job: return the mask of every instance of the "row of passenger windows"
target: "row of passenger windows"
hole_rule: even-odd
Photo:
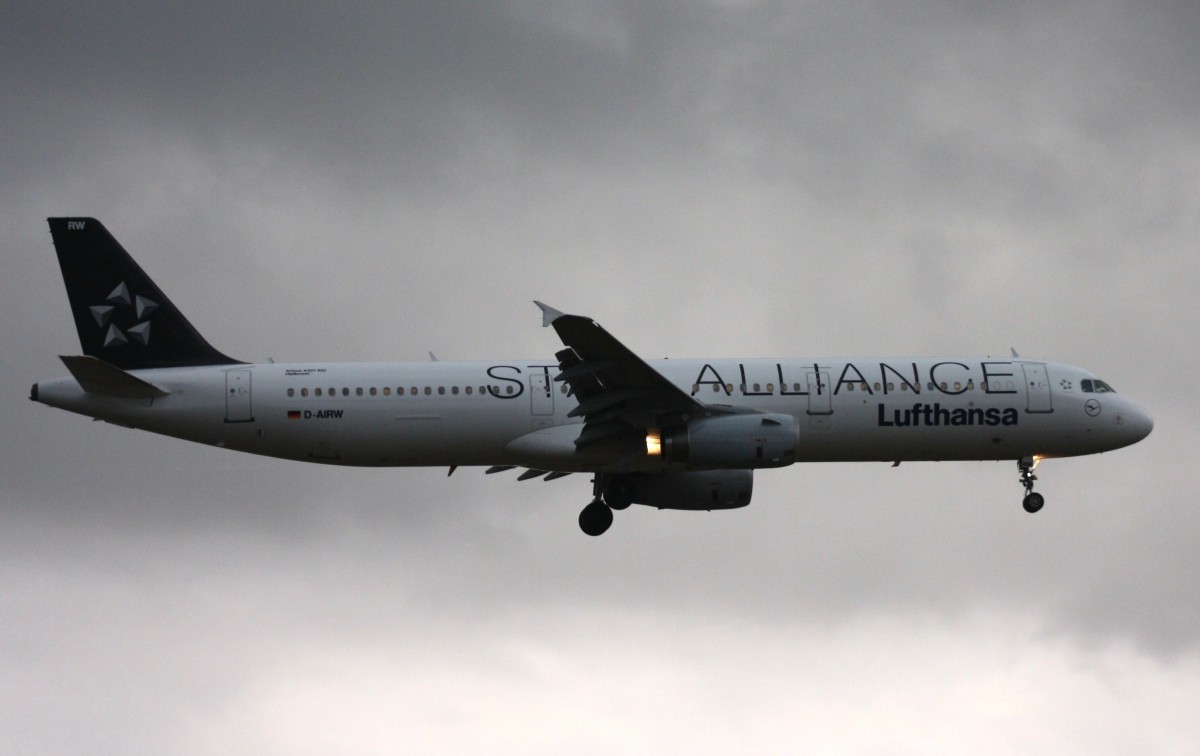
[[[396,396],[441,395],[460,395],[487,394],[491,390],[492,395],[514,395],[516,387],[510,383],[505,386],[466,386],[461,389],[457,386],[417,387],[359,387],[352,389],[348,387],[312,388],[299,388],[300,397],[348,396],[391,396],[394,392]],[[945,392],[958,392],[974,390],[976,385],[972,379],[965,384],[958,382],[951,383],[943,382],[936,386],[931,382],[926,385],[931,392],[938,388]],[[749,390],[756,393],[763,392],[773,394],[776,386],[772,383],[762,384],[750,384]],[[993,381],[989,389],[995,391],[1012,391],[1016,387],[1012,381],[1005,382]],[[846,383],[847,390],[851,392],[858,390],[866,392],[870,389],[867,383]],[[724,390],[732,395],[734,385],[713,383],[712,388],[714,393]],[[1112,390],[1100,381],[1095,381],[1097,394]],[[793,383],[789,390],[795,394],[801,393],[801,384]],[[877,392],[884,390],[881,382],[874,382],[872,391]],[[896,383],[888,382],[886,392],[896,392]],[[287,396],[296,397],[297,388],[287,388]],[[899,384],[899,391],[910,391],[909,385],[903,382]],[[1084,392],[1091,392],[1090,381],[1084,381]],[[693,384],[692,394],[700,392],[700,384]],[[568,387],[564,384],[559,388],[562,394],[568,394]],[[740,384],[739,389],[744,393],[748,391],[747,384]],[[789,391],[788,384],[782,384],[781,391]],[[823,390],[828,391],[828,384],[823,384]],[[989,387],[983,384],[986,391]]]
[[[391,396],[394,392],[396,396],[412,395],[416,396],[422,393],[427,396],[436,395],[459,395],[460,387],[454,386],[448,388],[444,386],[432,387],[394,387],[386,386],[381,389],[374,387],[339,388],[333,387],[326,389],[319,387],[311,389],[305,387],[298,390],[299,396],[303,397],[342,396],[346,397],[351,396]],[[460,392],[470,396],[478,392],[479,396],[488,393],[489,386],[466,386]],[[511,395],[515,393],[515,387],[511,383],[505,387],[490,386],[492,393],[499,395],[506,394]],[[287,388],[287,396],[292,397],[297,396],[297,388]]]

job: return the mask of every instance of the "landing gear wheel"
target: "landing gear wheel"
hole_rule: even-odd
[[[604,502],[613,510],[621,511],[627,508],[631,505],[633,497],[631,487],[626,479],[619,478],[615,478],[606,485],[603,496]]]
[[[610,494],[605,497],[605,503],[613,510],[620,511],[628,508],[632,503],[630,499]]]
[[[598,536],[606,532],[613,522],[613,514],[611,509],[601,501],[597,500],[587,505],[581,512],[579,516],[579,525],[583,532],[590,536]]]
[[[1044,498],[1040,493],[1032,492],[1024,497],[1023,504],[1025,511],[1032,514],[1041,510],[1044,505]]]
[[[1034,483],[1038,477],[1032,473],[1038,462],[1032,457],[1023,457],[1017,461],[1020,473],[1019,480],[1023,487],[1026,495],[1023,500],[1023,507],[1029,513],[1037,513],[1044,505],[1044,496],[1033,491]]]

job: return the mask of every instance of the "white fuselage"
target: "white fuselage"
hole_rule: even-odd
[[[365,466],[519,465],[546,470],[643,471],[686,469],[649,456],[639,460],[607,453],[603,447],[577,453],[574,444],[583,420],[567,416],[577,403],[564,384],[553,380],[559,365],[546,359],[486,362],[266,364],[136,370],[131,374],[169,393],[156,399],[124,399],[85,392],[71,376],[37,384],[36,399],[46,404],[126,426],[241,451],[302,461]],[[1149,416],[1117,393],[1083,391],[1095,376],[1071,365],[1030,360],[977,358],[745,359],[647,361],[657,372],[705,404],[791,415],[797,419],[796,461],[990,460],[1089,454],[1118,448],[1141,440],[1153,427]]]

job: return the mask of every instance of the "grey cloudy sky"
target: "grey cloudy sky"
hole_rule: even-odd
[[[125,753],[486,751],[1193,752],[1200,741],[1200,562],[1196,307],[1200,229],[1200,11],[1194,3],[492,3],[391,5],[4,4],[0,18],[0,265],[0,428],[0,737],[12,751]],[[1007,353],[1008,348],[1093,369],[1155,414],[1154,435],[1112,455],[1048,462],[1039,469],[1046,510],[1026,516],[1012,463],[799,466],[759,474],[749,509],[707,514],[628,509],[603,539],[581,536],[574,521],[590,490],[582,478],[522,483],[470,470],[340,470],[248,457],[100,424],[25,401],[30,383],[64,373],[56,357],[79,349],[44,218],[62,214],[99,216],[214,345],[245,360],[362,360],[548,357],[560,346],[529,300],[592,316],[643,356]]]

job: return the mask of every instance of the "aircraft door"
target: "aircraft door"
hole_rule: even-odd
[[[226,371],[226,415],[225,422],[253,422],[251,398],[251,369],[235,369]]]
[[[1053,411],[1051,389],[1045,364],[1035,364],[1023,363],[1022,368],[1025,377],[1027,397],[1027,411],[1031,413],[1048,413]]]
[[[831,403],[832,387],[829,378],[829,374],[825,372],[807,371],[806,374],[808,390],[808,415],[832,415],[832,407]]]
[[[530,373],[529,378],[531,405],[531,411],[533,415],[538,416],[552,415],[554,411],[553,387],[546,372],[540,373]]]

